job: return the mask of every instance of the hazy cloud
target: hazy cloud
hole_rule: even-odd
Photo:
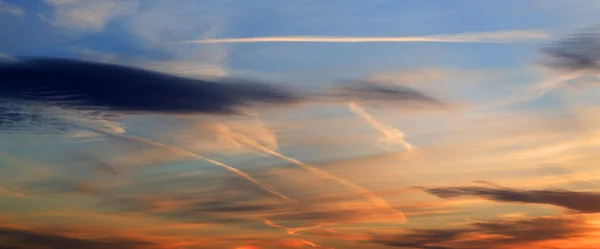
[[[28,101],[44,105],[57,106],[82,110],[109,111],[136,113],[183,114],[197,113],[230,114],[238,113],[240,108],[261,105],[274,105],[287,104],[303,100],[340,102],[351,100],[366,104],[374,104],[395,102],[402,103],[404,107],[444,107],[442,103],[424,94],[408,88],[382,86],[374,84],[347,84],[326,94],[301,96],[300,92],[291,92],[275,85],[245,80],[204,80],[181,77],[130,67],[86,61],[54,58],[38,58],[36,59],[26,59],[0,65],[1,76],[2,80],[0,98],[11,100]]]
[[[62,120],[56,117],[46,115],[39,109],[23,103],[4,100],[0,96],[0,130],[11,132],[31,132],[41,134],[50,134],[61,133],[66,130],[67,124]]]
[[[46,3],[54,7],[54,11],[51,23],[55,26],[69,29],[96,32],[103,30],[106,24],[114,18],[120,16],[135,13],[139,4],[138,0],[51,0],[45,0]]]
[[[392,103],[398,103],[400,108],[441,108],[445,106],[445,104],[436,99],[408,87],[402,86],[387,85],[374,83],[363,82],[357,81],[359,82],[346,82],[334,88],[331,95],[332,95],[331,99],[339,99],[340,101],[355,102],[371,105],[389,105]]]
[[[22,17],[26,15],[26,13],[24,9],[18,6],[4,2],[5,1],[0,0],[0,13],[4,12],[12,15]]]
[[[550,59],[543,63],[549,67],[561,71],[579,71],[583,70],[596,71],[600,70],[600,26],[596,26],[591,28],[581,30],[577,33],[552,43],[541,50],[542,54]]]
[[[100,51],[90,49],[85,47],[73,46],[69,48],[71,51],[76,53],[80,56],[85,59],[96,61],[111,63],[116,63],[119,57],[117,54]]]

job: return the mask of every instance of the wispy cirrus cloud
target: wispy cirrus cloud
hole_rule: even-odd
[[[550,37],[547,32],[540,30],[510,30],[508,31],[498,31],[471,33],[451,34],[424,36],[386,37],[343,37],[321,36],[283,36],[261,37],[235,38],[227,38],[181,41],[183,43],[255,43],[278,42],[293,42],[298,43],[302,42],[315,43],[395,43],[418,42],[453,42],[494,43],[515,42],[546,39]]]

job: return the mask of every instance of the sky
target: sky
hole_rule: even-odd
[[[600,173],[598,169],[600,140],[600,102],[597,98],[600,67],[599,1],[589,0],[504,0],[429,0],[307,0],[301,1],[245,0],[0,0],[0,167],[0,249],[116,248],[121,249],[269,249],[290,248],[425,249],[592,248],[600,243]]]

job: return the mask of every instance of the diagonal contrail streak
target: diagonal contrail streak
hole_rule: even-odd
[[[248,174],[236,168],[218,161],[202,156],[187,150],[171,146],[158,142],[144,138],[136,136],[115,133],[93,128],[80,125],[76,125],[76,126],[96,132],[97,132],[114,137],[135,141],[159,147],[178,153],[192,157],[198,159],[206,161],[214,165],[224,168],[229,171],[236,174],[241,177],[253,183],[262,189],[282,199],[289,201],[293,201],[292,199],[286,196],[267,184],[260,181],[254,178]]]
[[[409,143],[404,139],[405,137],[404,133],[399,130],[384,124],[380,122],[368,113],[361,107],[357,104],[353,102],[347,102],[349,109],[354,113],[361,119],[368,123],[370,126],[384,135],[383,139],[400,145],[404,147],[406,151],[410,151],[415,147]]]
[[[296,159],[284,155],[264,146],[252,139],[242,134],[237,133],[225,128],[222,131],[227,131],[229,135],[239,143],[259,151],[268,155],[274,156],[300,167],[313,174],[325,179],[333,180],[349,188],[354,190],[364,196],[379,208],[386,209],[394,213],[403,222],[407,219],[402,212],[395,209],[383,199],[370,191],[343,178],[337,176],[304,163]]]

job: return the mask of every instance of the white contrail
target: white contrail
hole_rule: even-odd
[[[532,40],[546,39],[550,37],[547,31],[540,30],[505,30],[503,31],[477,32],[424,36],[381,37],[349,37],[327,36],[279,36],[257,37],[235,38],[206,39],[200,40],[193,40],[179,41],[183,43],[247,43],[284,42],[326,43],[385,43],[418,42],[448,42],[452,43],[469,42],[501,43],[508,42],[514,42]]]
[[[410,151],[415,147],[409,143],[404,139],[405,137],[404,133],[394,128],[384,124],[380,122],[368,113],[361,107],[357,104],[353,102],[346,102],[351,111],[357,115],[361,119],[362,119],[366,122],[372,127],[384,135],[383,139],[400,145],[404,147],[406,151]]]

